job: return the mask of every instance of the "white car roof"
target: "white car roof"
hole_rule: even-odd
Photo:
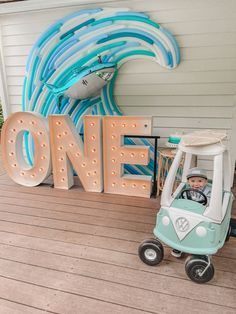
[[[181,141],[179,145],[179,149],[185,152],[194,154],[199,155],[217,155],[223,153],[226,149],[226,148],[222,143],[223,140],[227,137],[226,133],[221,133],[210,130],[204,130],[202,131],[198,131],[182,136]]]
[[[222,154],[226,149],[225,145],[224,145],[220,143],[208,145],[200,146],[186,146],[180,142],[179,146],[178,147],[181,151],[195,155],[215,155]]]

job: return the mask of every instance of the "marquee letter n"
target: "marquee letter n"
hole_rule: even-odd
[[[82,139],[68,115],[49,115],[49,122],[53,169],[54,187],[62,189],[69,189],[74,184],[73,175],[73,167],[76,172],[85,190],[85,191],[100,192],[103,190],[102,170],[102,157],[101,138],[102,140],[101,131],[101,117],[97,116],[84,116],[84,144]]]

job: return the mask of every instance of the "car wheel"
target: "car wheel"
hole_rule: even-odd
[[[163,247],[160,241],[153,239],[149,239],[144,241],[140,244],[138,251],[140,259],[146,264],[150,266],[153,266],[158,264],[163,260],[164,252]]]
[[[185,265],[185,269],[186,273],[191,280],[199,284],[208,282],[209,281],[214,277],[214,267],[212,263],[211,262],[209,266],[208,263],[207,257],[201,256],[190,256],[186,261]]]
[[[232,227],[229,225],[229,226],[226,237],[225,242],[229,241],[231,234]]]

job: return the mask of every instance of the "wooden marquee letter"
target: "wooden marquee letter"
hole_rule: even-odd
[[[151,176],[124,174],[124,164],[132,164],[147,165],[149,161],[149,147],[145,146],[137,146],[133,145],[125,146],[123,145],[124,139],[124,135],[151,135],[151,118],[145,117],[117,116],[107,116],[103,118],[103,139],[104,161],[104,192],[136,196],[150,197],[151,189]]]
[[[41,115],[29,112],[16,112],[9,117],[4,123],[1,136],[2,152],[3,163],[8,174],[12,180],[19,184],[26,186],[36,186],[43,182],[51,173],[50,147],[49,140],[49,136],[47,120]],[[30,166],[25,156],[23,146],[23,138],[25,131],[29,131],[32,136],[34,143],[34,162],[33,166]]]
[[[84,144],[81,137],[78,133],[69,116],[67,115],[51,115],[49,118],[50,133],[52,157],[53,168],[54,186],[61,189],[69,189],[73,184],[73,167],[80,179],[85,191],[100,192],[103,190],[102,170],[101,127],[101,117],[97,116],[84,116]]]

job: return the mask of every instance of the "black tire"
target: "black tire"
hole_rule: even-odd
[[[229,225],[226,237],[225,242],[229,241],[231,235],[231,231],[232,229],[230,225]]]
[[[185,265],[185,269],[186,273],[190,279],[196,283],[200,284],[205,283],[211,280],[214,276],[214,267],[212,263],[210,265],[202,276],[199,275],[206,269],[206,268],[208,264],[207,258],[203,256],[191,256],[186,260]]]
[[[236,237],[236,219],[235,218],[231,218],[230,223],[230,230],[231,228],[230,232],[230,236],[232,237]]]
[[[225,242],[229,241],[229,240],[231,236],[234,237],[236,236],[236,219],[231,218],[230,221],[226,237]]]
[[[161,242],[155,239],[147,239],[149,240],[144,240],[140,245],[138,251],[140,259],[146,264],[150,266],[154,266],[158,264],[163,260],[164,254],[163,246],[162,246]]]

